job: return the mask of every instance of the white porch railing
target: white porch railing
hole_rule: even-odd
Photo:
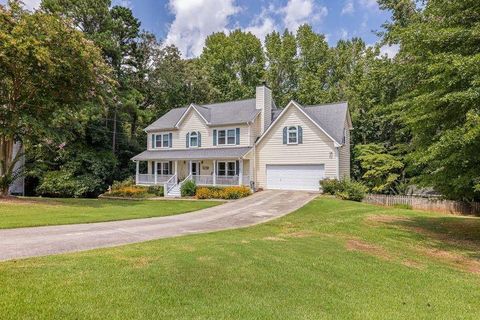
[[[167,195],[177,184],[177,177],[178,176],[174,175],[170,177],[170,179],[165,182],[164,187],[164,194]]]
[[[155,174],[139,174],[136,178],[137,184],[144,185],[148,185],[163,184],[173,177],[173,175],[157,175],[156,180],[155,182]]]
[[[213,175],[193,175],[192,178],[196,183],[198,185],[212,186],[216,185],[221,186],[231,186],[240,185],[239,176],[218,176],[214,177]],[[241,185],[250,185],[250,176],[243,176]]]

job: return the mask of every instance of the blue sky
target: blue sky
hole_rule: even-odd
[[[153,32],[166,43],[177,45],[185,57],[194,57],[201,53],[205,37],[212,32],[232,30],[238,28],[250,31],[263,40],[264,35],[274,30],[283,31],[286,27],[294,31],[301,23],[308,23],[312,25],[315,31],[325,34],[330,45],[334,45],[341,38],[362,37],[367,44],[373,44],[378,40],[373,30],[381,30],[381,25],[389,18],[389,14],[380,10],[375,0],[113,0],[113,4],[119,4],[130,7],[137,18],[141,21],[143,29]],[[36,8],[41,0],[23,0],[29,8]],[[385,48],[384,53],[390,54],[389,49]],[[7,0],[0,0],[4,4]]]

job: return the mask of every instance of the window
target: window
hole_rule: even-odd
[[[226,143],[226,134],[225,130],[219,130],[218,133],[218,144],[221,145],[225,145]]]
[[[236,135],[235,134],[235,130],[233,129],[229,129],[227,132],[227,144],[231,145],[234,144],[235,144]]]
[[[159,135],[155,135],[155,148],[161,148],[162,146],[162,136],[160,133]]]
[[[170,147],[171,143],[170,138],[170,134],[168,133],[164,134],[155,134],[154,137],[154,148],[166,148]]]
[[[218,165],[218,176],[225,176],[226,174],[226,163],[224,162],[219,162]]]
[[[218,176],[235,176],[236,174],[236,162],[218,162],[218,167],[217,172]]]
[[[288,144],[297,144],[298,142],[298,128],[294,126],[292,126],[288,128]]]
[[[190,136],[189,140],[190,138],[189,146],[192,147],[198,147],[198,133],[196,132],[192,132],[191,131]]]
[[[217,144],[220,145],[234,145],[237,143],[237,139],[238,129],[229,129],[227,130],[218,130],[218,137]]]
[[[167,175],[171,174],[170,162],[157,162],[157,174],[160,175]]]
[[[169,162],[164,162],[162,165],[162,174],[164,175],[168,175],[170,173],[169,166]]]
[[[162,145],[165,149],[165,147],[169,147],[170,146],[169,135],[170,134],[165,134],[163,135],[162,144],[164,145]]]
[[[235,164],[237,163],[233,162],[228,162],[228,166],[227,175],[230,176],[235,176],[236,171]]]

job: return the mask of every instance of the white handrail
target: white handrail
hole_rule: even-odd
[[[189,174],[185,179],[180,182],[180,186],[184,184],[182,183],[185,183],[187,180],[191,180],[192,178],[192,174]]]
[[[164,193],[167,194],[176,186],[177,175],[175,174],[165,183],[164,188]]]

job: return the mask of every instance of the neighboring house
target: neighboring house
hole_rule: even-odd
[[[9,189],[9,193],[13,195],[24,195],[24,178],[22,174],[18,179],[16,179],[10,187]],[[24,155],[22,155],[15,165],[14,168],[14,172],[18,172],[20,170],[24,170],[25,160],[25,159]],[[23,152],[23,147],[21,143],[22,142],[17,142],[14,144],[12,158],[15,158],[16,156],[19,152]]]
[[[312,106],[302,106],[293,100],[283,109],[277,109],[273,101],[271,91],[266,85],[256,87],[256,97],[252,99],[204,105],[192,104],[188,107],[173,109],[145,129],[148,135],[147,150],[131,159],[137,163],[136,183],[140,185],[165,184],[166,196],[178,196],[181,183],[187,179],[194,179],[198,185],[246,185],[256,188],[298,190],[319,190],[319,179],[350,177],[350,131],[352,127],[347,102]],[[146,162],[147,165],[140,166],[140,162]]]

